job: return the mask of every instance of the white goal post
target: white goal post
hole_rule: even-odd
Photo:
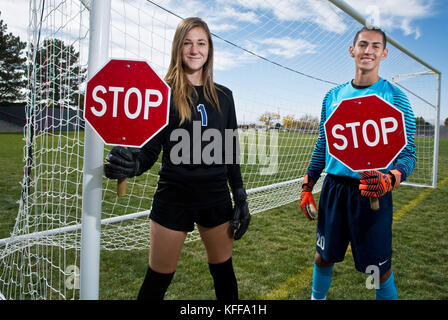
[[[251,214],[257,214],[298,200],[301,182],[309,164],[317,136],[322,99],[329,89],[353,78],[353,63],[347,52],[357,30],[371,22],[373,18],[355,10],[343,1],[329,0],[202,1],[162,0],[29,0],[27,95],[23,178],[18,212],[14,227],[10,234],[0,235],[0,299],[99,299],[99,250],[146,250],[150,241],[148,216],[157,183],[160,160],[144,175],[128,180],[127,196],[116,197],[116,181],[102,178],[102,164],[110,146],[104,146],[83,121],[84,95],[87,78],[108,58],[142,59],[147,61],[162,78],[168,67],[174,30],[181,18],[198,15],[209,24],[215,45],[215,81],[232,89],[235,100],[241,148],[242,176],[247,189]],[[418,187],[436,187],[440,114],[440,92],[441,72],[389,37],[389,56],[381,65],[380,74],[400,87],[408,95],[416,117],[417,166],[405,184]],[[193,241],[199,238],[197,230],[189,234],[186,241]],[[323,178],[319,180],[314,192],[319,192]]]

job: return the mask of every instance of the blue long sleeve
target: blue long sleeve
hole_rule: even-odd
[[[394,161],[386,170],[380,170],[386,172],[392,169],[396,169],[400,171],[402,175],[402,181],[406,180],[413,171],[416,164],[416,146],[414,140],[414,136],[416,131],[414,114],[408,99],[406,95],[396,86],[384,79],[380,80],[368,87],[362,87],[354,86],[351,81],[342,84],[328,91],[323,100],[321,112],[321,117],[319,125],[319,133],[307,173],[312,180],[317,181],[323,171],[330,174],[348,177],[355,179],[359,179],[359,173],[353,171],[328,153],[328,149],[326,143],[324,124],[342,100],[357,97],[365,96],[374,94],[389,102],[402,111],[404,115],[407,144]]]
[[[325,96],[322,105],[321,113],[321,117],[319,125],[319,133],[312,156],[310,164],[308,168],[308,174],[311,179],[316,182],[319,178],[321,174],[325,167],[326,147],[326,140],[324,128],[324,124],[326,120],[326,103],[331,92],[328,92]]]
[[[402,181],[406,180],[408,176],[412,173],[415,167],[417,158],[416,157],[416,146],[414,141],[414,137],[416,130],[415,118],[411,106],[407,97],[401,90],[394,86],[393,87],[393,94],[394,106],[395,106],[404,112],[406,133],[407,137],[407,144],[406,146],[396,159],[393,164],[393,169],[397,169],[402,173],[401,180]]]

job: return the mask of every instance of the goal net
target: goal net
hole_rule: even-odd
[[[161,77],[165,75],[169,64],[172,40],[176,26],[183,17],[200,16],[210,25],[215,47],[215,81],[230,88],[234,95],[238,120],[243,180],[248,191],[250,212],[256,214],[297,200],[300,193],[300,183],[307,169],[317,137],[322,98],[329,89],[353,78],[354,65],[347,50],[361,24],[330,1],[242,0],[227,1],[135,0],[112,0],[109,52],[110,58],[145,59]],[[87,76],[90,4],[89,0],[48,0],[29,2],[28,51],[27,121],[24,132],[22,193],[14,229],[0,240],[0,294],[7,299],[79,299],[79,281],[84,134],[83,105]],[[437,155],[436,145],[438,113],[438,73],[421,63],[399,48],[389,45],[389,57],[383,62],[380,71],[383,77],[399,85],[409,98],[417,121],[417,166],[406,183],[417,186],[435,186]],[[150,239],[148,215],[158,179],[160,160],[150,171],[136,178],[128,179],[126,197],[116,197],[116,180],[103,179],[101,243],[101,250],[135,250],[148,248]],[[192,242],[200,237],[195,230],[186,239]],[[322,178],[314,191],[319,192]],[[111,148],[106,145],[104,157]]]

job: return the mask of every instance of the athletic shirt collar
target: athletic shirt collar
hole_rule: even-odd
[[[202,93],[203,91],[203,85],[199,86],[194,86],[194,88],[198,94]]]
[[[195,103],[199,103],[203,98],[204,94],[203,93],[203,87],[202,85],[200,86],[194,86],[194,88],[197,94],[197,101],[195,101]],[[194,95],[193,93],[193,97],[194,99]]]
[[[365,89],[370,87],[383,80],[381,77],[379,80],[371,85],[366,86],[362,86],[356,85],[353,83],[354,79],[351,80],[351,84],[354,89]]]

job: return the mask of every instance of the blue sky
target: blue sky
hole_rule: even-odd
[[[416,39],[415,34],[407,35],[399,30],[394,30],[391,34],[394,39],[431,65],[439,70],[442,74],[441,109],[441,119],[444,120],[448,117],[448,33],[448,1],[444,0],[434,1],[430,14],[426,17],[417,20],[413,23],[420,28],[421,36]]]
[[[176,0],[157,0],[156,2],[183,17],[197,15],[207,21],[212,32],[272,61],[295,71],[291,72],[247,54],[236,48],[216,39],[215,80],[232,88],[239,113],[239,122],[253,121],[262,111],[277,111],[284,115],[294,113],[298,116],[309,113],[318,116],[323,95],[333,85],[309,79],[308,75],[338,83],[349,80],[353,75],[353,64],[346,52],[356,26],[337,16],[331,7],[318,0],[283,0],[273,1],[251,0],[217,1],[195,0],[184,1]],[[448,61],[446,54],[448,50],[448,0],[345,0],[363,15],[376,10],[381,25],[389,35],[422,59],[442,72],[441,121],[448,117],[447,81]],[[27,40],[26,29],[28,22],[28,0],[0,0],[1,17],[8,25],[8,31],[20,35],[22,40]],[[162,18],[159,11],[160,21],[164,20],[165,26],[154,26],[167,34],[166,38],[157,40],[161,47],[169,47],[178,18],[168,15]],[[401,55],[391,54],[384,66],[384,70],[395,69],[389,74],[416,72],[403,63]],[[118,24],[123,20],[119,15],[124,10],[128,21],[126,27],[128,34],[145,23],[140,21],[138,26],[133,24],[132,5],[123,10],[121,3],[111,19],[117,21],[118,30],[124,28]],[[166,72],[168,49],[162,57],[151,57],[161,76]],[[129,49],[125,54],[121,49],[111,52],[115,56],[133,55],[132,41],[127,37],[126,42]],[[428,93],[419,93],[426,98],[436,88],[431,83]],[[121,45],[123,37],[117,37],[113,42]],[[308,25],[301,25],[302,21],[307,21]],[[131,4],[138,2],[125,0]],[[146,58],[147,54],[138,52]]]

